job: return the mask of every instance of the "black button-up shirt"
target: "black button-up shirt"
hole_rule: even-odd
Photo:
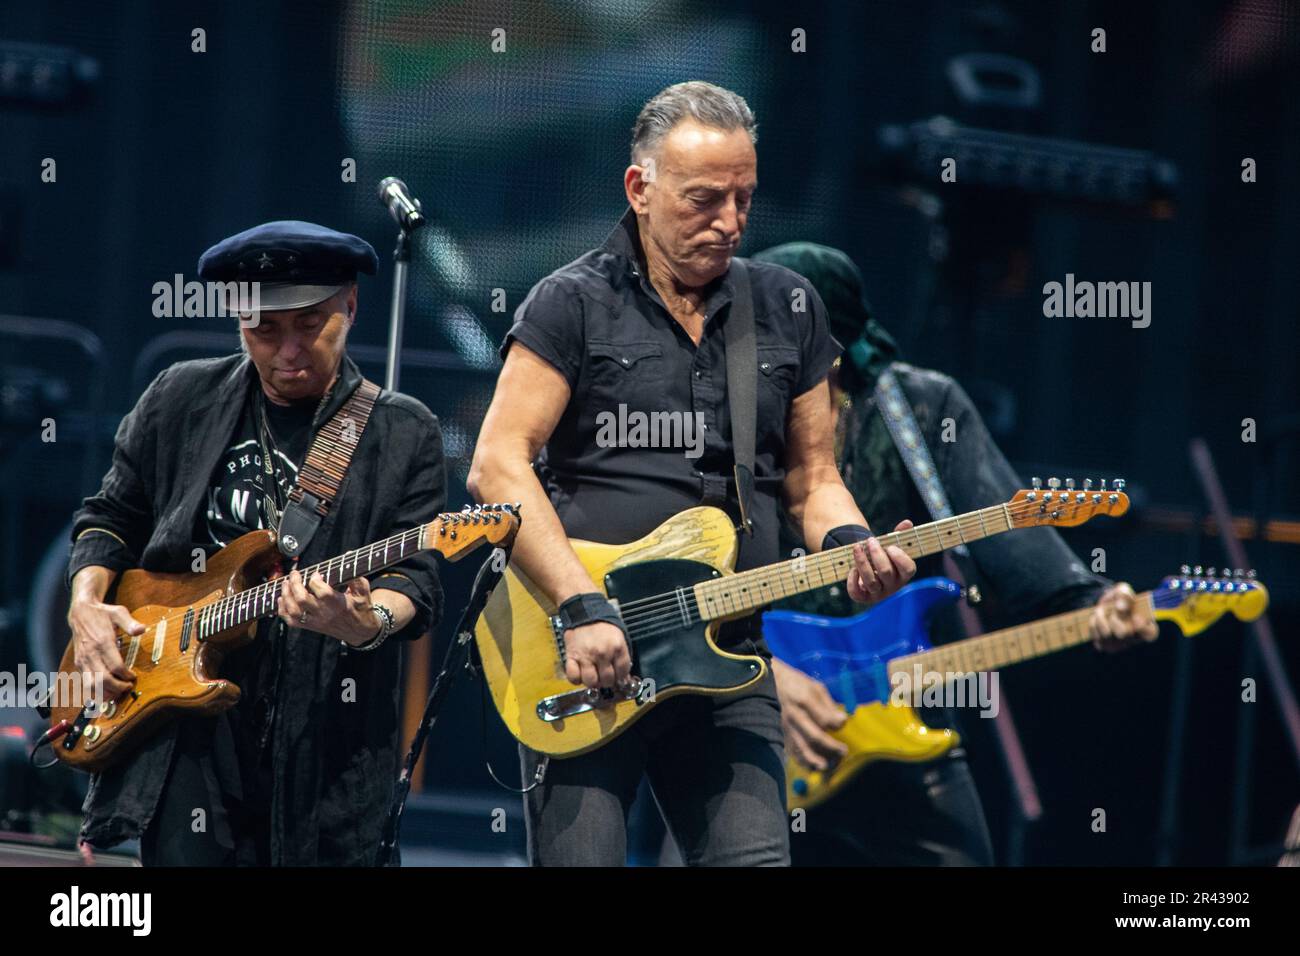
[[[672,515],[702,502],[722,505],[736,518],[724,331],[732,296],[731,270],[706,289],[704,330],[698,347],[675,320],[648,279],[635,215],[630,208],[604,244],[539,281],[520,306],[501,349],[503,357],[516,340],[554,366],[571,386],[570,401],[539,459],[539,469],[565,531],[574,538],[624,544],[646,534]],[[792,400],[823,381],[841,348],[830,335],[823,304],[809,282],[785,267],[749,260],[758,358],[754,522],[754,537],[742,537],[738,569],[754,567],[778,561],[779,497],[785,473],[787,416]],[[727,502],[711,494],[722,488]]]

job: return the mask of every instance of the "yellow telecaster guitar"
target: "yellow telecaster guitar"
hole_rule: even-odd
[[[957,601],[963,589],[947,578],[937,577],[913,582],[871,610],[847,619],[783,611],[768,612],[763,619],[764,634],[774,655],[823,682],[850,716],[844,726],[831,734],[850,749],[829,774],[810,770],[791,758],[786,767],[788,807],[808,809],[830,798],[867,764],[879,760],[923,762],[940,756],[960,742],[955,731],[928,728],[908,705],[899,701],[895,690],[934,685],[941,678],[952,679],[1048,655],[1087,642],[1091,607],[932,648],[927,641],[928,620],[935,607]],[[1257,618],[1268,606],[1268,591],[1251,577],[1202,575],[1183,568],[1183,576],[1166,578],[1157,589],[1138,595],[1157,620],[1173,621],[1186,637],[1200,633],[1229,611],[1243,622]]]
[[[530,749],[556,757],[574,756],[600,747],[662,701],[681,694],[725,694],[749,687],[768,669],[762,657],[724,653],[713,643],[719,623],[746,615],[777,600],[845,580],[852,565],[852,545],[741,573],[733,573],[737,550],[736,531],[725,511],[698,506],[674,516],[642,539],[622,546],[574,540],[570,543],[590,575],[619,607],[633,648],[633,681],[624,689],[595,690],[571,685],[564,673],[565,646],[555,606],[513,562],[493,592],[476,628],[477,646],[494,704],[510,732]],[[1118,481],[1114,490],[1062,491],[1022,490],[1006,503],[879,537],[883,545],[897,545],[915,558],[1016,528],[1079,525],[1098,514],[1121,515],[1129,504]]]

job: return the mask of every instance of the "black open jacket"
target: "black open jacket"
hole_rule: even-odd
[[[271,858],[278,865],[366,865],[373,861],[397,771],[401,645],[392,639],[373,652],[348,652],[338,640],[307,630],[288,628],[270,746],[273,772]],[[86,500],[74,519],[69,578],[87,564],[175,573],[191,571],[193,532],[211,474],[238,425],[257,373],[244,354],[180,363],[160,373],[118,428],[111,467],[98,493]],[[301,559],[304,566],[429,521],[446,506],[446,477],[441,434],[436,417],[419,401],[384,390],[359,442],[338,497]],[[100,847],[140,836],[157,809],[176,743],[176,724],[170,721],[128,760],[94,777],[84,807],[83,839]],[[437,624],[444,604],[432,551],[371,576],[371,586],[403,592],[417,607],[416,618],[393,638],[417,638]],[[334,389],[312,422],[312,433],[336,411],[362,380],[354,363],[346,356]]]

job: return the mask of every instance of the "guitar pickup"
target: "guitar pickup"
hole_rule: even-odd
[[[652,684],[634,677],[625,688],[618,690],[611,688],[586,688],[544,698],[538,702],[536,709],[538,717],[545,722],[554,722],[583,713],[606,708],[627,700],[636,699],[640,705],[651,699],[648,695],[643,698],[642,691],[649,688]]]

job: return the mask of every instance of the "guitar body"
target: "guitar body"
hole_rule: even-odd
[[[256,631],[256,621],[221,631],[200,642],[196,625],[184,626],[185,613],[257,584],[276,570],[280,558],[270,531],[255,531],[240,537],[213,556],[201,574],[174,574],[129,570],[123,573],[105,601],[125,606],[146,629],[137,639],[118,631],[119,647],[125,661],[137,678],[134,688],[106,706],[103,713],[83,721],[83,707],[55,698],[51,711],[53,724],[65,720],[76,729],[51,743],[59,757],[70,765],[93,773],[104,768],[150,736],[148,730],[170,715],[182,712],[215,715],[234,705],[241,695],[238,686],[217,676],[226,651],[250,642]],[[74,645],[70,642],[60,664],[60,689],[81,681],[74,662]],[[88,688],[84,700],[93,698],[93,688]]]
[[[733,571],[738,550],[732,520],[720,509],[696,506],[673,517],[640,540],[621,546],[577,540],[569,541],[589,574],[622,609],[634,643],[633,674],[648,683],[634,696],[588,690],[566,680],[562,655],[564,642],[549,620],[558,608],[512,563],[492,594],[476,628],[476,642],[493,702],[510,732],[532,750],[555,757],[577,756],[607,743],[659,703],[682,694],[728,694],[750,686],[763,676],[767,665],[761,657],[725,653],[714,644],[718,621],[687,623],[676,602],[666,602],[661,609],[633,610],[634,601],[672,592]]]
[[[829,799],[869,763],[880,760],[922,762],[935,759],[959,744],[959,736],[955,731],[930,729],[909,706],[891,703],[887,666],[892,659],[929,649],[928,634],[930,618],[938,607],[958,601],[962,589],[948,578],[933,577],[911,583],[875,607],[848,619],[784,611],[767,612],[763,616],[764,637],[775,656],[822,682],[850,715],[843,727],[829,734],[846,745],[849,751],[829,774],[813,771],[789,756],[786,767],[787,807],[808,809]]]

